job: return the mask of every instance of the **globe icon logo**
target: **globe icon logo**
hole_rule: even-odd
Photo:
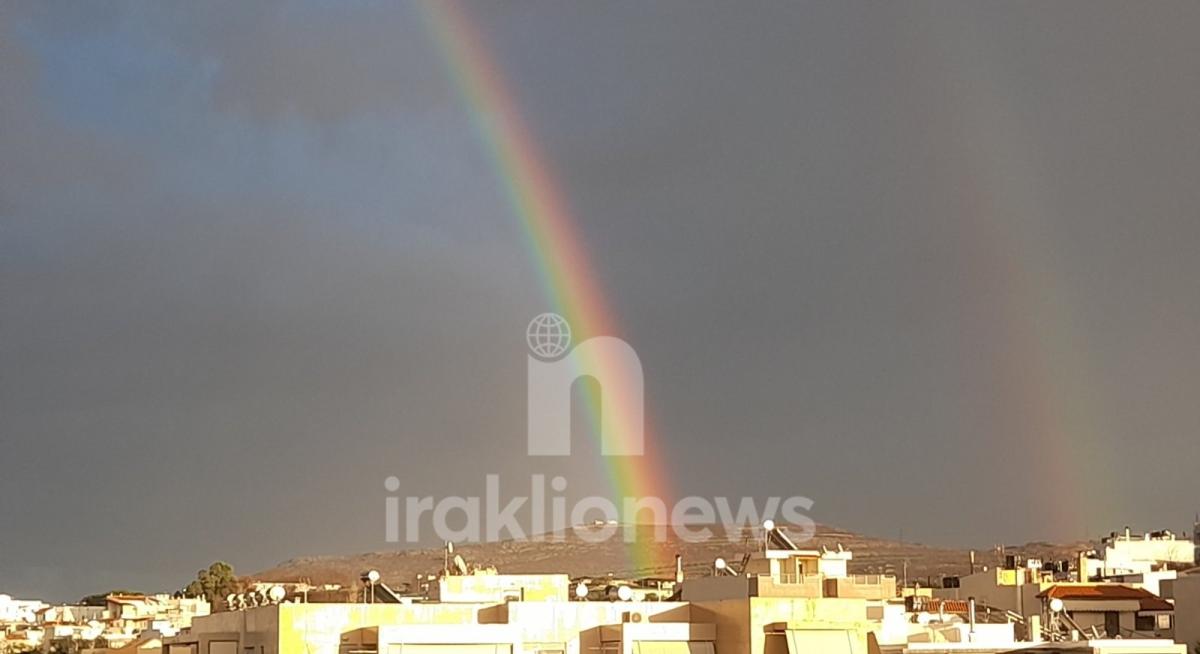
[[[532,319],[527,328],[527,342],[530,349],[537,357],[544,359],[552,359],[562,356],[568,349],[571,339],[571,333],[569,325],[563,317],[554,313],[543,313]]]

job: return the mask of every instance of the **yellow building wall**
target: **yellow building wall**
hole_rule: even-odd
[[[284,604],[278,606],[278,651],[270,654],[338,654],[344,638],[350,640],[352,632],[363,628],[391,624],[478,624],[481,612],[491,607],[484,604],[413,604],[409,605],[383,604]]]
[[[695,622],[710,622],[716,625],[716,649],[719,654],[774,654],[766,651],[766,626],[777,623],[786,623],[792,628],[805,629],[840,629],[850,631],[859,642],[858,651],[867,651],[867,633],[880,628],[880,622],[868,620],[866,616],[868,600],[854,598],[812,598],[752,597],[720,600],[700,600],[692,602],[691,619]],[[783,637],[776,637],[779,643],[787,644]]]
[[[756,597],[750,599],[749,633],[751,637],[749,654],[764,654],[764,647],[766,626],[775,623],[787,623],[789,628],[804,629],[843,629],[851,631],[859,641],[860,651],[866,651],[868,633],[878,626],[877,622],[868,620],[866,616],[867,600],[853,598],[800,598]]]
[[[507,605],[508,623],[516,625],[521,635],[521,639],[527,652],[543,649],[562,649],[569,654],[594,654],[601,646],[600,627],[623,622],[626,614],[637,613],[645,622],[688,622],[692,611],[685,602],[511,602]]]
[[[570,596],[570,586],[569,577],[564,574],[541,574],[519,575],[482,574],[477,575],[445,576],[438,580],[438,598],[443,602],[502,602],[508,599],[532,602],[537,601],[568,601]]]

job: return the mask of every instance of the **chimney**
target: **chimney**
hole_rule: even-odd
[[[676,554],[675,559],[675,582],[678,584],[682,583],[684,579],[682,559],[682,554]]]
[[[972,643],[975,639],[976,615],[976,601],[974,596],[970,596],[968,599],[969,634],[969,639]]]

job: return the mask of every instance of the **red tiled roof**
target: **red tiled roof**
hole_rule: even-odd
[[[1174,606],[1145,589],[1113,584],[1094,584],[1081,586],[1061,585],[1055,585],[1039,594],[1038,598],[1044,598],[1081,601],[1090,601],[1138,600],[1142,611],[1169,611],[1174,610]]]
[[[967,600],[961,600],[932,598],[925,601],[923,605],[923,609],[928,612],[936,612],[941,611],[947,613],[966,614],[969,610],[969,605]]]

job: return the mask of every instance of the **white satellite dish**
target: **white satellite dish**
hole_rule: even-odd
[[[1064,607],[1064,603],[1062,599],[1058,598],[1052,598],[1049,603],[1049,607],[1052,612],[1059,613],[1063,611]]]
[[[286,590],[281,585],[275,585],[270,588],[268,592],[269,597],[272,602],[277,603],[281,602],[286,596]]]
[[[589,590],[586,583],[581,582],[575,586],[575,596],[580,599],[584,599],[588,596]]]
[[[633,593],[631,589],[627,586],[620,586],[617,591],[618,599],[622,601],[629,601],[633,598]]]
[[[776,525],[774,521],[770,519],[766,519],[762,525],[764,530],[769,532],[774,530]]]

